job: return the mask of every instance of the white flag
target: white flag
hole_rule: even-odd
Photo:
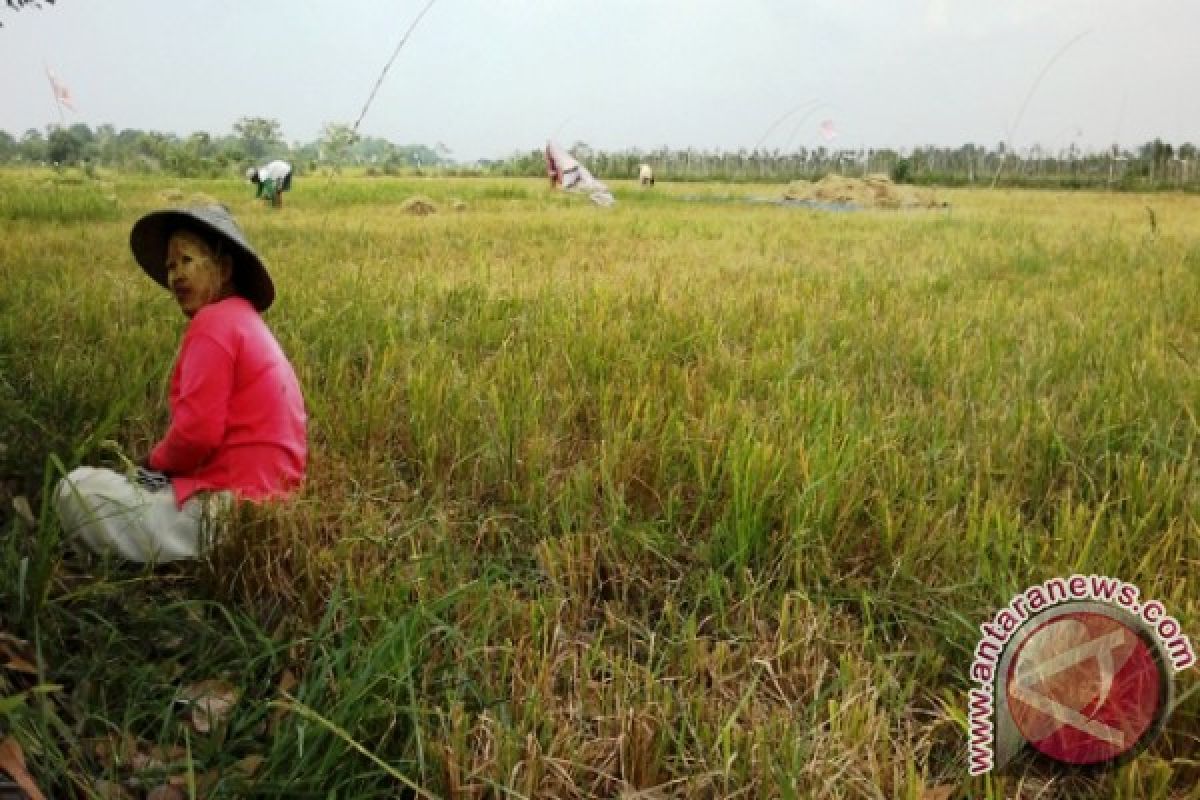
[[[56,103],[72,111],[76,111],[73,101],[72,96],[68,88],[58,80],[52,71],[47,68],[46,70],[47,76],[50,82]]]

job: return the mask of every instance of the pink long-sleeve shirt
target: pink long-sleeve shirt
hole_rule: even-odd
[[[148,465],[171,476],[177,504],[181,507],[194,493],[204,490],[231,490],[240,498],[257,501],[288,495],[302,483],[307,462],[306,416],[302,395],[292,366],[258,312],[247,300],[237,295],[202,307],[188,323],[170,380],[169,401],[171,420],[167,433],[151,452]]]

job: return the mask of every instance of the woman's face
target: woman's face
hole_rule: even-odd
[[[218,258],[204,239],[189,231],[176,231],[168,241],[166,264],[168,285],[184,314],[190,318],[203,306],[232,295],[232,260],[228,255]]]

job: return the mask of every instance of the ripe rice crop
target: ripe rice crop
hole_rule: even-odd
[[[0,217],[15,220],[0,239],[0,555],[0,618],[9,632],[36,642],[43,667],[32,688],[0,672],[0,730],[15,733],[47,795],[140,773],[93,746],[109,733],[187,754],[155,771],[204,778],[204,796],[705,797],[1195,797],[1200,708],[1194,670],[1180,677],[1179,704],[1165,734],[1141,757],[1107,774],[966,777],[966,688],[979,625],[1023,587],[1074,571],[1118,576],[1163,602],[1194,638],[1200,633],[1200,421],[1200,201],[1190,196],[946,190],[947,209],[832,213],[751,203],[692,203],[684,195],[729,195],[730,187],[616,184],[617,206],[604,210],[530,180],[299,177],[281,213],[260,206],[242,181],[184,181],[183,193],[205,192],[230,206],[273,271],[279,298],[266,317],[297,368],[310,412],[310,475],[303,495],[286,507],[247,510],[208,564],[150,573],[68,560],[45,492],[63,468],[114,461],[113,446],[141,457],[165,427],[165,376],[184,321],[170,297],[140,273],[127,248],[131,222],[158,203],[162,186],[145,177],[114,179],[119,204],[101,207],[86,187],[28,190],[43,175],[0,174]],[[214,734],[190,733],[172,701],[181,685],[221,677],[241,688],[230,720]],[[398,205],[417,192],[464,213],[409,216]],[[35,524],[12,512],[14,497],[29,498]],[[736,187],[749,198],[779,187]],[[237,764],[261,755],[251,776]]]

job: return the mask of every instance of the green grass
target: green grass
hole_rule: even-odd
[[[45,224],[86,222],[117,219],[120,215],[119,203],[110,183],[95,181],[84,182],[64,176],[54,176],[36,180],[5,180],[4,192],[0,194],[0,221],[27,221]]]
[[[36,681],[1,673],[0,732],[15,732],[47,794],[58,797],[97,778],[130,780],[130,767],[100,763],[87,740],[117,731],[190,753],[172,772],[204,779],[205,796],[389,797],[419,790],[438,797],[614,797],[646,788],[677,797],[921,797],[930,786],[955,786],[956,796],[1048,796],[1196,798],[1200,697],[1193,674],[1181,676],[1182,705],[1151,752],[1109,774],[1068,779],[1040,773],[968,781],[963,711],[977,626],[1025,586],[1078,570],[1119,576],[1164,603],[1194,637],[1200,631],[1198,413],[1200,394],[1200,207],[1190,197],[949,191],[947,212],[836,214],[687,198],[772,195],[779,187],[617,185],[615,209],[549,192],[540,180],[299,177],[282,213],[267,212],[243,183],[113,178],[117,215],[79,216],[83,186],[57,187],[0,240],[0,540],[2,628],[37,642],[45,668]],[[184,319],[128,255],[128,228],[170,188],[227,202],[272,268],[279,296],[267,319],[297,368],[310,414],[310,471],[305,493],[288,507],[252,510],[210,564],[150,576],[102,565],[80,578],[43,500],[61,465],[113,462],[106,440],[143,455],[166,425],[164,380]],[[216,677],[243,690],[227,727],[207,737],[190,730],[171,701],[183,685]],[[0,174],[0,208],[23,188],[43,175]],[[441,212],[420,219],[398,208],[414,193],[430,197]],[[13,495],[29,497],[38,520],[32,529],[9,511]],[[266,759],[251,778],[234,767],[253,754]],[[1143,206],[1154,206],[1159,230],[1151,234]],[[299,681],[284,697],[278,689],[286,672]]]

